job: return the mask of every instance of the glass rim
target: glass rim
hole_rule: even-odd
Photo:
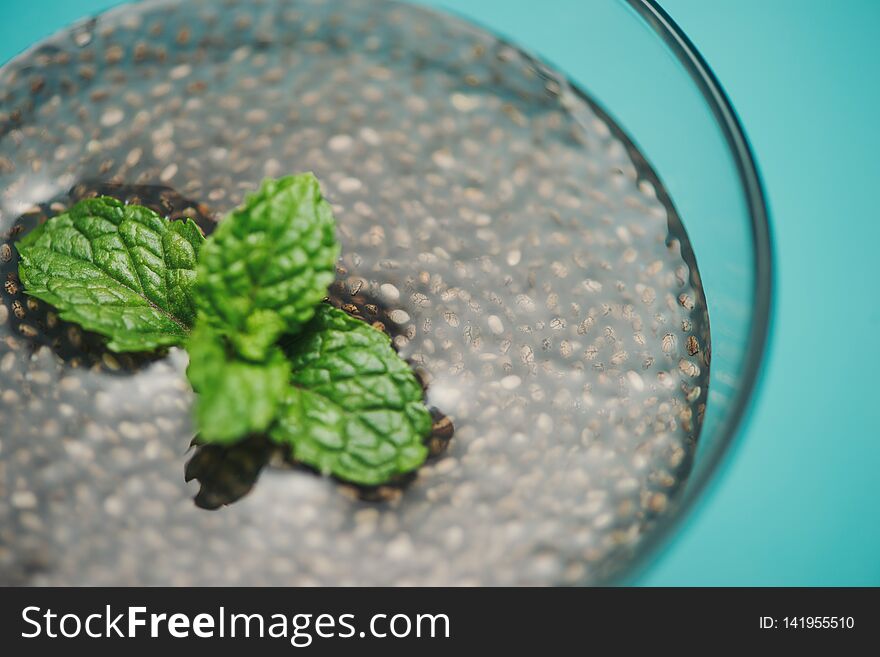
[[[611,583],[632,582],[646,571],[675,530],[693,510],[708,485],[715,480],[720,467],[732,453],[740,441],[742,424],[761,381],[770,331],[773,291],[773,252],[770,225],[770,217],[762,180],[752,149],[741,122],[727,94],[713,71],[691,40],[656,0],[621,0],[631,7],[665,44],[690,76],[714,116],[734,160],[749,216],[755,265],[752,310],[744,362],[729,409],[717,433],[717,446],[706,454],[704,467],[689,478],[673,512],[664,516],[653,531],[648,533],[636,549],[633,560],[625,570],[611,577]]]

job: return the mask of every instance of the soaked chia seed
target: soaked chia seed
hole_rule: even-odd
[[[659,517],[671,512],[689,469],[707,398],[709,331],[705,300],[687,237],[657,177],[617,126],[563,77],[483,30],[425,9],[385,2],[196,0],[149,2],[117,10],[62,32],[0,69],[0,532],[0,584],[246,584],[564,584],[604,582],[623,571]],[[157,355],[112,355],[98,338],[60,320],[52,309],[25,296],[17,277],[16,237],[83,196],[103,192],[150,205],[169,217],[192,216],[207,230],[263,177],[314,170],[336,211],[343,250],[330,300],[386,330],[426,383],[428,403],[437,409],[432,458],[407,485],[364,492],[284,463],[254,442],[234,454],[193,451],[185,351]]]

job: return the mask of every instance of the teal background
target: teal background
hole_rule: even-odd
[[[764,178],[773,222],[776,276],[774,323],[764,378],[740,434],[738,448],[673,538],[635,582],[646,585],[880,585],[880,480],[880,397],[877,393],[875,369],[880,365],[880,299],[878,270],[880,171],[874,159],[880,148],[876,103],[880,98],[880,46],[875,32],[880,24],[880,3],[872,0],[828,2],[820,0],[663,0],[661,4],[687,33],[718,76],[742,120]],[[579,21],[587,21],[596,0],[440,0],[432,3],[471,16],[544,56],[578,79]],[[37,40],[84,15],[117,4],[112,0],[0,0],[0,61],[4,61]]]

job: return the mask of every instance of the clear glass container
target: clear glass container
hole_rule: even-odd
[[[734,111],[706,63],[665,13],[650,0],[592,3],[540,14],[503,2],[443,4],[486,28],[415,5],[347,0],[156,0],[119,7],[60,32],[0,68],[0,253],[5,281],[0,319],[0,489],[0,582],[48,584],[589,584],[625,581],[668,534],[708,482],[733,442],[759,375],[770,315],[771,253],[767,213],[756,167]],[[259,444],[193,465],[184,351],[148,357],[115,355],[26,296],[16,276],[16,237],[83,196],[103,193],[151,205],[170,217],[192,216],[207,233],[262,177],[314,169],[337,212],[343,255],[329,300],[384,323],[401,354],[422,372],[443,445],[412,482],[376,490],[359,490],[294,467]]]
[[[692,471],[674,513],[643,547],[643,555],[650,555],[701,493],[731,449],[759,379],[771,318],[772,282],[772,249],[767,206],[758,169],[743,128],[719,80],[687,36],[654,0],[629,0],[625,2],[595,3],[593,20],[577,25],[589,34],[580,40],[576,54],[555,53],[556,61],[622,125],[657,172],[681,216],[697,258],[712,328],[712,352],[708,401]],[[607,65],[608,53],[613,53],[614,66]]]

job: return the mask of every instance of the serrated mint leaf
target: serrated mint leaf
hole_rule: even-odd
[[[107,196],[80,201],[66,212],[51,219],[20,240],[17,245],[20,254],[19,275],[27,293],[56,307],[61,317],[107,337],[109,348],[117,352],[144,351],[183,343],[196,316],[192,293],[199,253],[204,237],[193,221],[169,221],[145,207],[128,205]]]
[[[196,394],[195,417],[200,441],[204,443],[232,444],[252,434],[265,431],[274,420],[282,398],[289,386],[291,365],[280,347],[275,346],[268,350],[264,362],[256,363],[241,358],[231,347],[226,337],[212,329],[201,317],[187,344],[189,359],[187,375]]]
[[[364,322],[323,303],[317,308],[315,318],[285,348],[293,367],[290,387],[270,436],[276,442],[290,446],[294,458],[327,474],[362,485],[380,485],[395,475],[411,471],[423,464],[428,452],[423,440],[431,433],[432,419],[423,402],[423,390],[408,364],[394,351],[387,336]]]
[[[197,302],[200,309],[214,326],[229,336],[244,358],[260,361],[282,333],[296,333],[314,314],[316,305],[326,296],[327,288],[335,277],[335,261],[339,254],[339,245],[335,236],[335,223],[330,206],[323,198],[317,181],[311,173],[264,181],[258,191],[246,197],[244,204],[225,218],[208,240],[202,252],[198,271]]]

